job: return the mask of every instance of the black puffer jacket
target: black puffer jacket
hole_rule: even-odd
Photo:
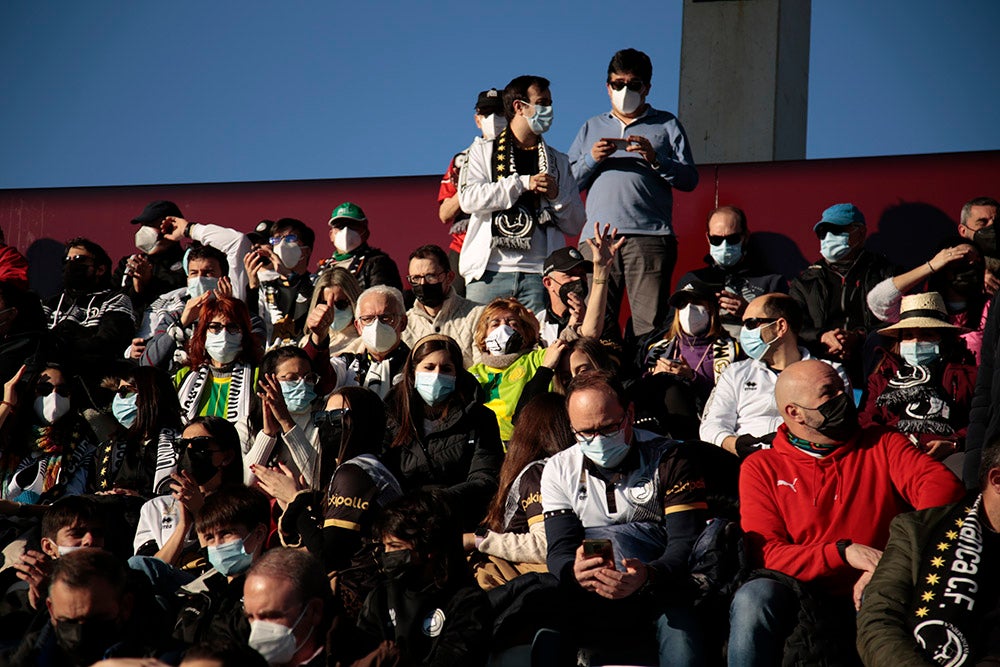
[[[389,448],[382,458],[388,468],[393,472],[405,492],[420,489],[440,489],[463,531],[470,532],[482,521],[492,498],[497,491],[499,470],[504,457],[496,414],[476,401],[465,404],[451,404],[446,415],[433,431],[396,447]],[[393,414],[390,406],[387,423],[387,442],[391,442],[399,429],[398,417]],[[394,403],[391,396],[386,401],[391,407]]]

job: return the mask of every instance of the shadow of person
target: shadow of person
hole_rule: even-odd
[[[876,226],[869,225],[869,234],[866,244],[866,249],[885,255],[893,265],[909,269],[925,261],[934,255],[943,239],[957,235],[957,222],[937,207],[921,202],[902,202],[884,209]]]
[[[764,273],[774,273],[779,274],[790,280],[800,274],[810,263],[796,243],[789,237],[781,233],[766,231],[752,232],[748,240],[748,253],[756,269]]]
[[[62,291],[63,259],[66,252],[65,245],[51,238],[42,238],[33,242],[29,247],[25,255],[28,262],[28,276],[29,286],[44,302]]]

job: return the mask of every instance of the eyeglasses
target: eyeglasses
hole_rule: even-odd
[[[130,396],[135,395],[138,393],[135,387],[130,385],[120,386],[114,393],[120,398],[125,399]]]
[[[79,255],[66,256],[63,260],[63,264],[75,263],[79,263],[85,265],[90,266],[94,265],[94,258],[87,255],[77,254]]]
[[[622,430],[629,414],[625,413],[620,421],[616,424],[611,424],[599,427],[596,429],[579,431],[574,429],[573,432],[578,442],[582,444],[590,444],[596,437],[607,437],[615,434]]]
[[[400,316],[395,314],[382,314],[380,315],[368,315],[359,317],[358,320],[364,326],[368,326],[372,324],[377,320],[392,327],[396,326],[400,319]]]
[[[49,396],[54,390],[59,396],[68,397],[71,395],[71,389],[69,385],[54,385],[48,381],[39,381],[36,386],[36,396]]]
[[[223,330],[227,333],[233,335],[241,333],[241,329],[239,325],[235,323],[224,324],[219,322],[210,322],[206,328],[208,332],[215,334],[221,333]]]
[[[641,91],[644,86],[644,82],[640,79],[632,79],[627,81],[619,80],[609,80],[608,85],[614,90],[619,91],[627,87],[630,91],[637,92]]]
[[[212,436],[199,436],[190,438],[180,438],[177,442],[177,446],[180,452],[189,448],[193,453],[200,454],[221,452],[222,450],[217,447],[211,447],[216,441]]]
[[[714,246],[718,246],[725,242],[729,244],[736,244],[741,242],[743,237],[743,233],[736,233],[722,236],[716,235],[710,235],[708,236],[710,244]]]
[[[273,236],[269,238],[269,241],[272,246],[277,245],[283,242],[289,244],[298,242],[298,236],[295,234],[288,234],[284,236]]]
[[[338,425],[342,424],[345,418],[350,412],[349,408],[340,408],[331,410],[314,412],[313,417],[313,425],[318,426],[325,424]]]
[[[320,376],[316,373],[312,372],[301,376],[296,375],[298,374],[287,375],[283,377],[277,377],[278,382],[297,382],[301,380],[305,381],[308,384],[315,385],[319,382]]]
[[[432,273],[421,275],[411,275],[407,276],[407,279],[411,285],[428,284],[436,284],[441,282],[443,277],[447,272],[441,271],[442,272]]]
[[[743,327],[748,330],[753,330],[758,328],[759,326],[776,322],[778,318],[748,318],[742,321]]]

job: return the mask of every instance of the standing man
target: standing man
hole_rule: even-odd
[[[468,225],[469,214],[461,209],[458,199],[458,183],[461,169],[467,159],[468,147],[453,157],[441,181],[438,195],[439,217],[442,223],[451,225],[450,231],[452,239],[448,249],[448,257],[451,270],[456,276],[452,286],[459,296],[465,297],[465,283],[459,271],[459,257]],[[493,141],[498,133],[507,127],[507,120],[504,114],[502,93],[494,88],[479,93],[475,109],[474,120],[476,125],[481,131],[481,135],[473,140],[474,144],[480,141]]]
[[[167,216],[183,218],[182,212],[173,201],[159,200],[149,203],[138,216],[131,220],[131,225],[139,225],[135,234],[135,247],[139,252],[122,258],[119,262],[113,278],[113,284],[120,287],[131,300],[134,313],[138,316],[161,294],[185,286],[185,273],[182,262],[184,251],[179,242],[165,238],[160,227]]]
[[[986,257],[985,286],[986,293],[990,295],[994,294],[1000,286],[1000,280],[997,276],[1000,271],[1000,253],[997,248],[995,224],[1000,205],[996,200],[990,197],[976,197],[964,204],[960,214],[960,222],[958,228],[959,236],[974,241]]]
[[[470,147],[466,164],[462,169],[459,187],[459,205],[470,214],[467,236],[460,255],[460,271],[467,283],[466,291],[469,300],[485,304],[498,297],[514,297],[535,313],[544,307],[542,273],[544,259],[553,251],[566,245],[565,236],[579,234],[585,222],[583,206],[566,155],[551,148],[541,139],[553,120],[552,101],[548,80],[538,76],[525,75],[513,79],[504,89],[504,109],[509,125],[492,141],[479,142]]]
[[[613,109],[588,120],[580,130],[569,151],[573,173],[583,190],[587,190],[586,214],[589,220],[616,227],[626,240],[612,269],[606,322],[616,324],[624,290],[628,291],[635,336],[639,338],[664,326],[669,307],[673,271],[677,256],[677,244],[672,223],[673,188],[690,192],[698,184],[698,175],[683,128],[677,118],[669,112],[656,110],[646,103],[652,75],[652,66],[648,55],[633,49],[626,49],[615,53],[608,67],[607,90]],[[589,253],[585,243],[588,235],[586,230],[580,241],[580,249],[586,257]]]

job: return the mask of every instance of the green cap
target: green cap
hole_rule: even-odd
[[[344,202],[335,208],[332,212],[329,224],[332,225],[335,220],[339,218],[345,218],[361,222],[367,222],[367,218],[361,208],[357,205],[351,202]]]

